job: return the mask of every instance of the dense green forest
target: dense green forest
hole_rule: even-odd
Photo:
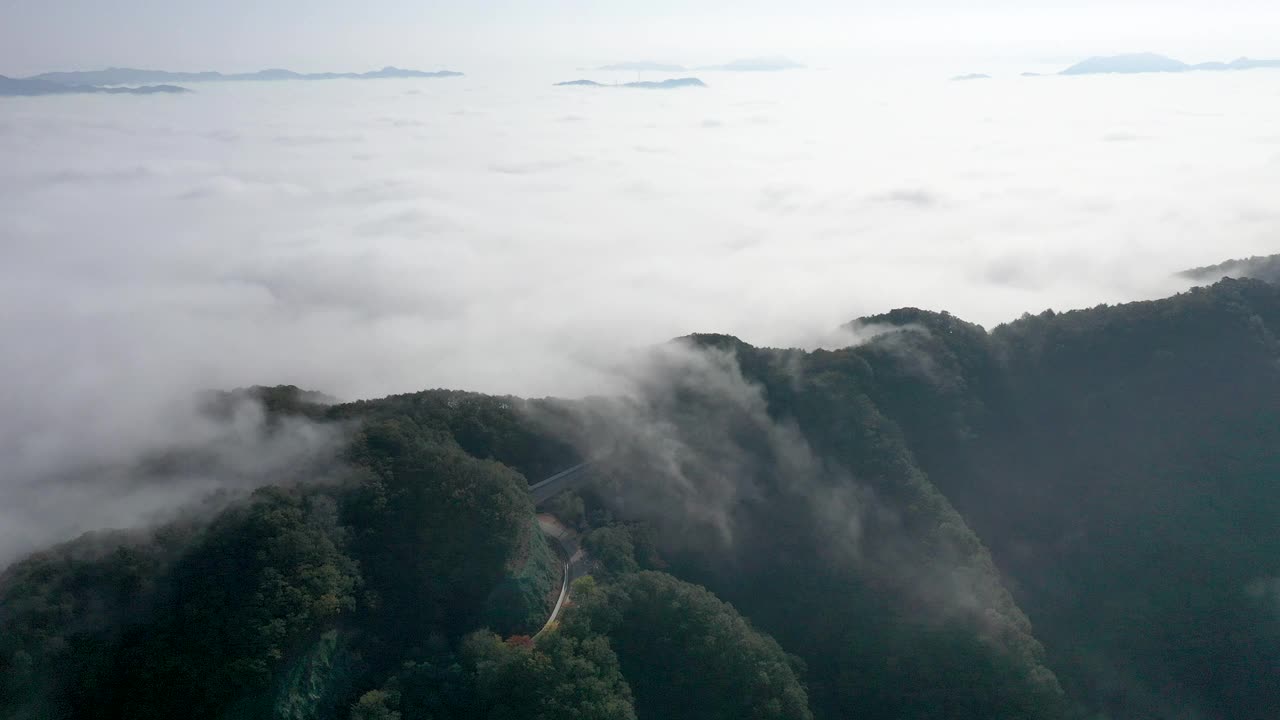
[[[244,497],[223,498],[155,528],[97,532],[21,560],[0,574],[0,718],[312,718],[323,719],[574,718],[1167,719],[1273,717],[1280,697],[1280,288],[1257,280],[1226,280],[1164,300],[1025,317],[989,331],[945,314],[906,308],[856,322],[870,342],[832,352],[758,348],[726,335],[692,335],[639,357],[614,395],[576,400],[531,400],[438,390],[344,404],[288,386],[209,394],[204,405],[213,418],[246,401],[263,405],[268,438],[285,417],[341,429],[336,467],[304,468]],[[583,486],[541,507],[578,531],[593,564],[557,623],[540,633],[560,588],[563,558],[539,529],[526,485],[591,458]]]

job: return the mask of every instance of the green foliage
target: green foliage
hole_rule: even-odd
[[[644,572],[622,576],[597,592],[583,594],[566,617],[562,632],[570,637],[589,638],[596,634],[607,636],[622,665],[623,672],[635,692],[637,713],[640,718],[720,720],[811,719],[806,692],[799,680],[799,660],[787,655],[771,638],[755,630],[736,611],[703,588],[683,583],[664,573]]]
[[[81,718],[483,718],[807,718],[879,720],[1098,717],[1268,718],[1280,704],[1274,659],[1280,656],[1280,453],[1280,287],[1232,280],[1163,301],[1026,317],[990,332],[945,314],[904,308],[863,322],[899,328],[862,345],[834,351],[765,350],[726,336],[694,336],[686,345],[713,351],[718,375],[660,377],[628,409],[671,435],[655,462],[634,415],[624,415],[599,491],[553,502],[553,511],[577,527],[595,521],[582,543],[602,570],[577,582],[560,630],[533,640],[475,632],[485,624],[505,632],[531,632],[544,619],[555,563],[533,523],[526,483],[572,465],[607,421],[610,401],[536,402],[438,390],[341,406],[288,385],[211,395],[208,411],[231,413],[246,399],[263,404],[269,430],[292,416],[341,423],[354,433],[342,468],[323,468],[334,484],[266,488],[205,518],[137,534],[101,533],[20,561],[0,575],[0,718]],[[709,590],[641,569],[665,566]],[[679,483],[663,486],[668,461],[678,467]]]
[[[190,541],[190,528],[176,527],[155,535],[100,533],[32,556],[5,571],[0,581],[0,716],[18,718],[53,718],[69,716],[67,696],[94,694],[111,670],[110,648],[117,642],[124,626],[137,620],[152,603],[158,581],[167,571],[179,546]]]
[[[618,429],[619,457],[602,471],[618,495],[617,508],[654,525],[674,574],[707,585],[807,662],[811,706],[819,717],[899,718],[913,711],[924,691],[953,698],[953,718],[1022,717],[1049,720],[1062,716],[1062,693],[1025,616],[1013,600],[983,543],[920,467],[907,434],[882,407],[875,362],[894,360],[897,371],[909,378],[939,378],[954,394],[967,395],[966,384],[940,377],[937,367],[913,346],[938,334],[956,338],[964,349],[961,366],[977,365],[984,332],[947,316],[905,310],[892,318],[916,329],[887,334],[871,345],[834,352],[761,351],[731,338],[696,336],[691,343],[735,353],[727,364],[710,357],[714,373],[708,378],[700,365],[675,368],[637,401],[648,423],[676,437],[654,450],[629,416]],[[600,547],[607,569],[628,571],[626,544],[611,538]],[[969,677],[953,668],[966,665],[994,668],[980,692]],[[884,660],[894,647],[911,648],[912,657],[890,664]],[[608,408],[586,421],[593,430],[611,419]],[[678,468],[674,474],[666,461],[674,455]]]
[[[531,521],[533,525],[530,532],[525,560],[516,571],[503,579],[491,592],[485,603],[485,608],[481,622],[492,630],[507,635],[524,633],[531,634],[541,629],[551,611],[560,588],[562,565],[536,526],[536,521]]]
[[[556,720],[566,718],[578,720],[624,720],[635,717],[628,686],[620,671],[617,658],[602,637],[593,637],[578,639],[552,633],[535,645],[500,641],[494,635],[474,635],[464,645],[464,657],[468,667],[474,667],[474,709],[477,717],[498,718],[528,718],[532,720]]]
[[[545,502],[543,506],[544,511],[554,516],[567,526],[580,530],[586,529],[587,525],[585,504],[583,498],[575,492],[564,492]]]
[[[0,709],[13,716],[126,718],[215,717],[227,709],[268,704],[273,677],[300,649],[354,608],[361,581],[354,561],[343,552],[348,540],[333,499],[321,493],[268,488],[256,492],[250,501],[227,510],[202,530],[177,525],[150,538],[134,538],[103,554],[99,549],[111,538],[91,537],[21,564],[5,575],[0,643],[8,664],[28,670],[11,675],[13,684],[0,699]]]
[[[593,530],[583,538],[583,545],[605,574],[612,575],[637,572],[640,567],[635,555],[635,546],[630,533],[626,527],[614,525]]]
[[[1081,716],[1148,717],[1261,717],[1280,702],[1280,684],[1267,675],[1280,648],[1280,614],[1244,590],[1261,578],[1278,576],[1280,495],[1272,488],[1280,466],[1273,449],[1280,441],[1279,288],[1255,282],[1228,281],[1164,300],[1029,316],[987,334],[946,317],[908,310],[878,321],[924,328],[845,352],[848,370],[833,368],[832,380],[861,375],[877,409],[897,424],[917,464],[960,512],[1020,590],[1019,599],[1049,651],[1042,663],[1053,666]],[[1015,657],[1039,657],[1036,647],[1008,633],[1022,623],[1015,621],[996,626]]]
[[[428,661],[408,663],[381,691],[364,695],[352,711],[352,718],[384,718],[399,713],[408,718],[429,718],[439,720],[635,720],[629,687],[621,674],[616,656],[602,637],[575,639],[552,632],[535,644],[525,636],[504,640],[486,631],[465,637],[458,655],[440,655]]]
[[[485,600],[505,576],[513,575],[519,586],[523,624],[539,623],[549,584],[550,553],[533,526],[532,510],[523,478],[505,466],[469,457],[450,442],[403,419],[372,424],[355,439],[345,483],[304,489],[269,487],[219,513],[205,528],[193,523],[161,530],[151,537],[90,538],[19,564],[3,575],[0,600],[0,715],[18,717],[166,718],[171,717],[332,717],[332,708],[351,704],[349,693],[359,677],[399,664],[403,655],[436,633],[459,636],[475,628]]]
[[[573,581],[571,585],[571,595],[579,602],[586,602],[596,594],[600,590],[599,585],[593,576],[586,575]]]
[[[351,720],[400,720],[402,714],[389,707],[393,700],[392,696],[381,690],[373,690],[362,695],[359,701],[352,707],[350,715]]]
[[[337,522],[337,506],[330,497],[268,488],[256,492],[252,503],[224,512],[174,566],[169,582],[171,592],[152,627],[129,634],[118,652],[119,676],[111,688],[101,688],[79,700],[87,706],[113,694],[121,716],[135,718],[216,717],[220,709],[266,693],[275,673],[301,644],[315,637],[342,614],[354,610],[360,580],[356,564],[342,552],[347,532]]]
[[[1165,300],[1026,318],[992,332],[1008,380],[1005,398],[974,451],[947,456],[962,480],[952,492],[1026,591],[1024,602],[1074,693],[1090,712],[1124,716],[1166,716],[1195,712],[1207,717],[1263,717],[1280,704],[1273,658],[1280,656],[1280,613],[1250,597],[1246,589],[1261,578],[1280,576],[1280,496],[1274,481],[1280,472],[1280,370],[1279,366],[1280,288],[1258,282],[1226,281]],[[985,507],[981,498],[1012,484],[1022,489],[1007,496],[1004,521]],[[1007,454],[1002,463],[992,462],[989,453],[998,446]]]
[[[475,625],[488,595],[526,552],[531,535],[532,506],[523,477],[496,462],[476,460],[454,447],[434,443],[413,432],[411,422],[389,421],[369,426],[354,443],[352,454],[371,471],[361,475],[347,502],[347,519],[356,532],[355,549],[371,589],[377,594],[381,621],[405,637],[424,636],[436,628],[455,634]]]
[[[325,633],[286,670],[275,693],[270,716],[279,720],[308,720],[332,717],[340,702],[350,690],[356,663],[350,647],[351,638],[334,629]]]
[[[475,458],[496,460],[520,472],[532,483],[581,462],[581,458],[565,441],[550,430],[551,422],[531,422],[530,418],[536,416],[550,421],[565,411],[554,402],[524,400],[512,397],[493,397],[469,392],[432,390],[416,393],[394,396],[374,401],[360,401],[332,408],[327,415],[334,419],[353,419],[373,423],[389,420],[413,424],[418,435],[453,444]]]

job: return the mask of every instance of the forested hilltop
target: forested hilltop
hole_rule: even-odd
[[[344,404],[288,386],[209,394],[203,410],[215,419],[246,402],[265,408],[260,430],[266,437],[293,422],[335,429],[337,460],[301,465],[247,496],[217,496],[156,528],[97,532],[21,560],[0,574],[0,718],[607,719],[1222,718],[1271,718],[1280,695],[1280,288],[1257,280],[1227,280],[1164,300],[1031,316],[988,331],[947,314],[905,308],[854,323],[871,341],[833,352],[758,348],[726,335],[693,335],[638,357],[614,395],[576,400],[529,400],[438,390]],[[540,532],[527,485],[589,460],[586,484],[540,507],[577,531],[594,562],[558,622],[541,632],[563,581],[557,547]],[[138,473],[200,465],[201,455],[187,449],[137,464]]]

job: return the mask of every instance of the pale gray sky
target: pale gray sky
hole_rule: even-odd
[[[361,3],[330,0],[113,0],[2,0],[0,6],[0,74],[18,75],[57,69],[80,69],[119,65],[175,69],[251,70],[280,65],[302,70],[355,69],[391,64],[429,68],[447,66],[463,69],[500,63],[545,61],[590,64],[637,58],[695,62],[721,61],[739,55],[786,53],[814,63],[872,56],[921,56],[954,58],[1067,59],[1089,54],[1148,50],[1175,54],[1192,61],[1241,55],[1279,56],[1280,4],[1269,0],[1223,0],[1213,3],[1178,0],[980,0],[964,3],[935,0],[792,0],[708,0],[692,3],[669,0],[621,0],[607,3],[578,0],[483,0],[444,2],[428,0],[369,0]]]

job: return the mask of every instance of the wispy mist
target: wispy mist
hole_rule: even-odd
[[[260,403],[247,397],[230,398],[214,413],[194,396],[180,396],[167,403],[146,407],[141,415],[119,405],[113,422],[102,414],[112,408],[87,407],[79,420],[67,415],[57,417],[58,426],[15,427],[12,418],[7,417],[0,451],[7,463],[0,481],[0,566],[22,554],[93,530],[134,528],[162,523],[200,503],[209,512],[244,496],[248,491],[265,485],[322,482],[336,478],[347,429],[341,424],[318,424],[299,417],[269,418]]]
[[[1030,625],[1002,583],[989,556],[952,507],[914,467],[902,466],[890,492],[859,476],[828,449],[816,446],[787,407],[816,401],[801,372],[803,351],[788,351],[750,359],[757,372],[791,377],[781,393],[797,393],[791,400],[771,396],[765,386],[743,374],[742,359],[727,338],[705,338],[700,342],[679,341],[656,348],[617,370],[620,394],[609,398],[595,398],[537,417],[575,440],[584,455],[599,459],[591,492],[624,519],[640,519],[656,528],[657,545],[676,556],[698,558],[727,576],[750,575],[792,553],[791,562],[817,566],[824,577],[855,578],[893,596],[897,611],[919,623],[959,623],[971,628],[989,644],[1039,665],[1043,651],[1030,637]],[[892,432],[848,421],[864,411],[845,407],[827,417],[836,434]],[[883,334],[876,342],[892,350],[900,340]],[[1045,670],[1036,682],[1056,688],[1054,676]]]
[[[669,92],[550,87],[569,74],[477,75],[449,80],[206,85],[190,96],[6,99],[0,106],[0,337],[0,445],[4,458],[0,504],[12,509],[11,494],[77,462],[127,462],[174,428],[169,408],[197,390],[284,382],[352,398],[441,386],[536,396],[617,390],[610,368],[633,350],[693,331],[728,332],[762,345],[829,347],[852,341],[829,334],[850,319],[905,304],[944,310],[988,325],[1047,307],[1064,308],[1163,295],[1179,287],[1174,270],[1275,251],[1280,105],[1272,73],[1132,78],[999,78],[985,83],[947,84],[944,75],[903,77],[819,69],[778,75],[708,76],[709,88]]]

